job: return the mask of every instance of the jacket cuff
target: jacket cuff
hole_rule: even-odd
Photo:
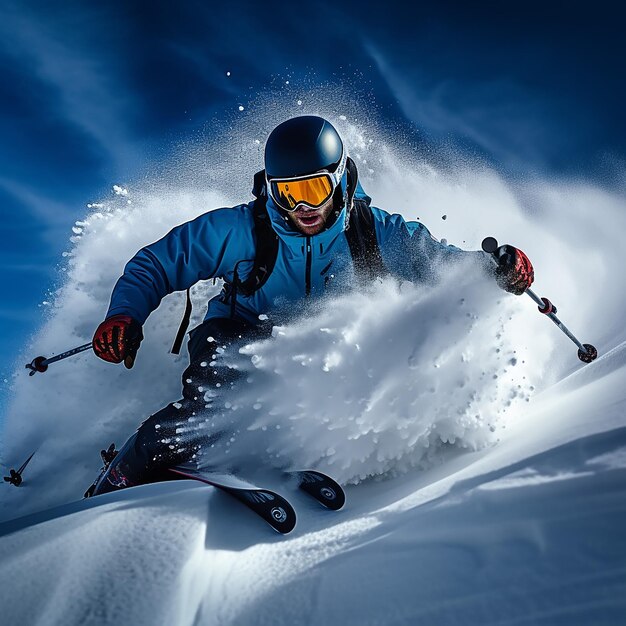
[[[133,309],[126,307],[113,307],[108,310],[105,319],[109,319],[115,315],[126,315],[130,317],[141,325],[143,325],[148,317],[141,314],[137,311]]]

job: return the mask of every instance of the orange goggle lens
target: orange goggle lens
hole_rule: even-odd
[[[318,208],[328,201],[332,195],[333,191],[333,187],[332,180],[329,174],[325,173],[304,178],[285,180],[274,180],[270,181],[273,197],[278,204],[283,208],[289,211],[293,211],[299,204],[303,203],[313,208]]]

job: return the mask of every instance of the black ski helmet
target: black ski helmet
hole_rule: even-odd
[[[340,165],[345,166],[344,146],[340,136],[331,123],[321,117],[308,115],[292,118],[280,124],[272,131],[267,140],[265,148],[265,170],[267,179],[278,178],[289,178],[299,176],[304,176],[323,170],[334,172]]]

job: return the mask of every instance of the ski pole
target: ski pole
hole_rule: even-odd
[[[582,344],[565,326],[556,315],[557,309],[549,299],[544,297],[540,298],[529,288],[524,291],[538,306],[539,312],[545,315],[554,322],[559,329],[578,347],[578,358],[585,363],[590,363],[596,359],[598,354],[596,348],[590,344]],[[496,252],[499,247],[497,240],[493,237],[487,237],[482,242],[482,250],[491,255],[495,263],[498,264]]]
[[[43,373],[47,370],[49,365],[55,362],[62,360],[80,353],[92,348],[92,344],[91,342],[72,349],[50,358],[47,358],[43,356],[39,356],[33,359],[31,363],[25,365],[25,368],[30,370],[29,376],[33,376],[37,372]]]

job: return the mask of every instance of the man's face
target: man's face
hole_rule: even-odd
[[[319,234],[324,228],[327,220],[333,209],[333,198],[331,197],[326,203],[316,209],[303,206],[298,207],[295,211],[287,213],[288,219],[295,228],[304,235],[311,236]]]

